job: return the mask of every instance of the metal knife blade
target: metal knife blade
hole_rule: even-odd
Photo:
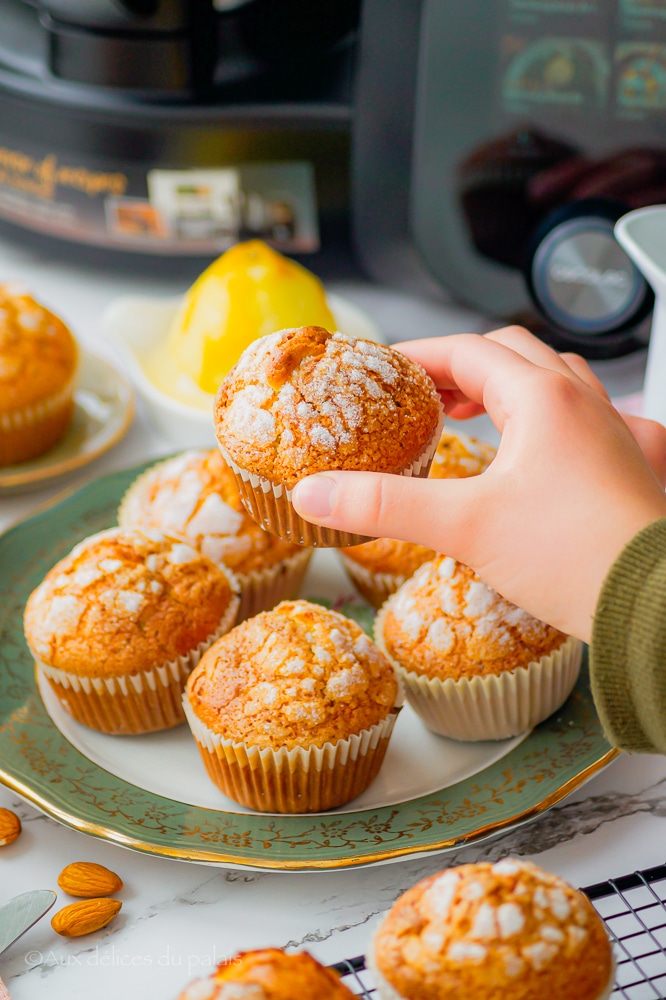
[[[53,905],[56,899],[56,893],[50,890],[33,890],[18,895],[0,907],[0,955],[46,913]]]

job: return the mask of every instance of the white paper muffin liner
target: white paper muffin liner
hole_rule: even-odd
[[[240,585],[240,604],[237,617],[238,623],[263,611],[270,610],[283,600],[292,599],[297,595],[313,554],[313,549],[304,547],[294,554],[270,566],[244,574],[235,573]]]
[[[22,459],[24,451],[26,459],[35,457],[53,446],[63,435],[70,418],[69,413],[65,424],[59,424],[55,419],[72,404],[79,371],[75,371],[71,379],[60,391],[33,404],[10,411],[0,412],[0,464],[11,464]]]
[[[222,456],[234,472],[244,505],[253,518],[263,527],[287,541],[314,547],[345,547],[359,544],[370,540],[370,536],[361,535],[320,526],[305,520],[297,513],[292,504],[293,489],[288,489],[283,485],[252,473],[238,465],[222,444],[218,441]],[[399,475],[426,478],[440,438],[444,422],[444,409],[440,406],[440,414],[436,430],[421,455]]]
[[[408,578],[406,574],[394,574],[375,572],[360,564],[341,550],[337,552],[344,569],[355,587],[368,603],[378,610],[384,603]]]
[[[207,727],[194,712],[186,693],[183,697],[184,712],[210,778],[227,796],[245,806],[261,812],[298,813],[319,812],[344,804],[361,794],[376,776],[382,763],[399,709],[398,705],[379,723],[347,738],[318,747],[271,748],[254,746],[224,738]]]
[[[407,701],[429,729],[441,736],[462,741],[501,740],[529,731],[560,708],[573,690],[580,671],[583,643],[571,636],[551,653],[522,667],[500,673],[456,680],[431,678],[407,669],[387,653],[382,630],[388,609],[382,608],[376,617],[374,629],[375,643],[395,667],[404,682]]]
[[[398,992],[379,970],[376,963],[374,951],[376,931],[365,956],[366,969],[370,972],[378,1000],[409,1000],[409,998]],[[611,952],[611,971],[608,983],[601,993],[595,997],[585,998],[579,1000],[609,1000],[613,992],[616,974],[616,963],[615,956]],[[543,1000],[547,1000],[547,994],[543,994]]]
[[[64,709],[77,721],[97,731],[117,735],[151,732],[170,728],[183,722],[182,695],[187,678],[206,650],[235,625],[239,607],[238,584],[231,573],[226,576],[233,582],[234,591],[228,609],[214,632],[188,652],[158,666],[133,673],[106,677],[77,674],[47,665],[31,650],[37,669],[45,676]]]

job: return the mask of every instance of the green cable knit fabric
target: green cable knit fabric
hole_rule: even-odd
[[[628,751],[648,753],[666,753],[666,517],[650,524],[632,539],[617,558],[604,582],[595,614],[590,652],[590,666],[592,693],[606,736],[612,744]]]

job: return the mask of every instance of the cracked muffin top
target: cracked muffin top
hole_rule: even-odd
[[[247,513],[242,504],[234,475],[217,450],[205,451],[189,451],[159,463],[138,477],[125,494],[117,515],[120,526],[155,529],[183,538],[217,564],[226,565],[236,573],[245,574],[271,566],[302,551],[302,547],[282,540],[260,527]]]
[[[480,474],[486,469],[496,454],[496,449],[490,444],[473,438],[459,431],[453,432],[446,430],[441,435],[429,472],[429,479],[466,478]],[[378,538],[359,545],[345,548],[344,555],[373,572],[409,577],[425,562],[434,558],[436,554],[433,550],[410,542],[387,538]]]
[[[0,413],[31,406],[68,388],[75,374],[78,361],[78,349],[75,339],[63,321],[35,300],[20,286],[12,284],[0,285]]]
[[[372,470],[400,474],[425,452],[437,429],[442,411],[437,389],[422,367],[390,347],[311,326],[266,335],[248,347],[218,389],[215,407],[215,424],[219,444],[241,468],[291,489],[301,477],[330,469]]]
[[[238,605],[236,582],[228,571],[223,571],[189,545],[159,532],[114,528],[86,538],[53,567],[28,600],[25,615],[25,636],[36,657],[48,666],[88,677],[109,677],[146,670],[184,655],[215,633],[224,618]]]
[[[187,697],[194,713],[210,730],[224,738],[254,746],[291,749],[296,746],[319,746],[348,737],[383,721],[397,703],[399,684],[393,667],[356,623],[337,613],[303,600],[285,602],[240,624],[210,647],[188,678]]]
[[[397,900],[375,936],[370,961],[404,1000],[451,1000],[462,997],[483,997],[488,1000],[598,1000],[607,994],[613,970],[611,947],[604,924],[584,894],[529,862],[507,859],[494,863],[467,864],[432,875],[408,890]]]
[[[252,951],[241,952],[229,961],[220,964],[215,972],[207,978],[196,980],[181,993],[179,1000],[292,1000],[296,998],[324,1000],[354,1000],[354,996],[340,980],[336,973],[322,965],[307,953],[288,954],[276,947]]]
[[[446,556],[439,556],[424,565],[385,602],[377,626],[388,654],[407,670],[442,680],[496,674],[522,667],[550,653],[567,641],[565,635],[512,604],[483,582],[473,570]]]

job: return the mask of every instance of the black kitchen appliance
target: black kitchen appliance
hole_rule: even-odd
[[[239,239],[255,236],[266,239],[288,253],[316,253],[322,240],[337,241],[348,220],[352,70],[360,0],[175,0],[0,0],[0,217],[15,226],[60,239],[113,251],[109,258],[130,254],[169,257],[211,257]]]
[[[383,280],[419,288],[428,278],[492,316],[523,321],[559,347],[574,348],[590,357],[607,357],[644,345],[653,294],[613,236],[613,222],[628,209],[666,201],[666,0],[364,0],[356,95],[354,218],[358,252],[368,270]]]
[[[613,222],[628,209],[666,200],[666,0],[316,0],[0,0],[0,220],[7,226],[76,245],[97,247],[109,260],[209,258],[239,239],[258,236],[296,257],[347,248],[350,229],[357,259],[371,275],[397,286],[426,292],[443,289],[498,320],[521,319],[559,347],[572,347],[591,357],[612,356],[644,345],[652,293],[613,237]],[[317,255],[305,259],[317,270]]]

